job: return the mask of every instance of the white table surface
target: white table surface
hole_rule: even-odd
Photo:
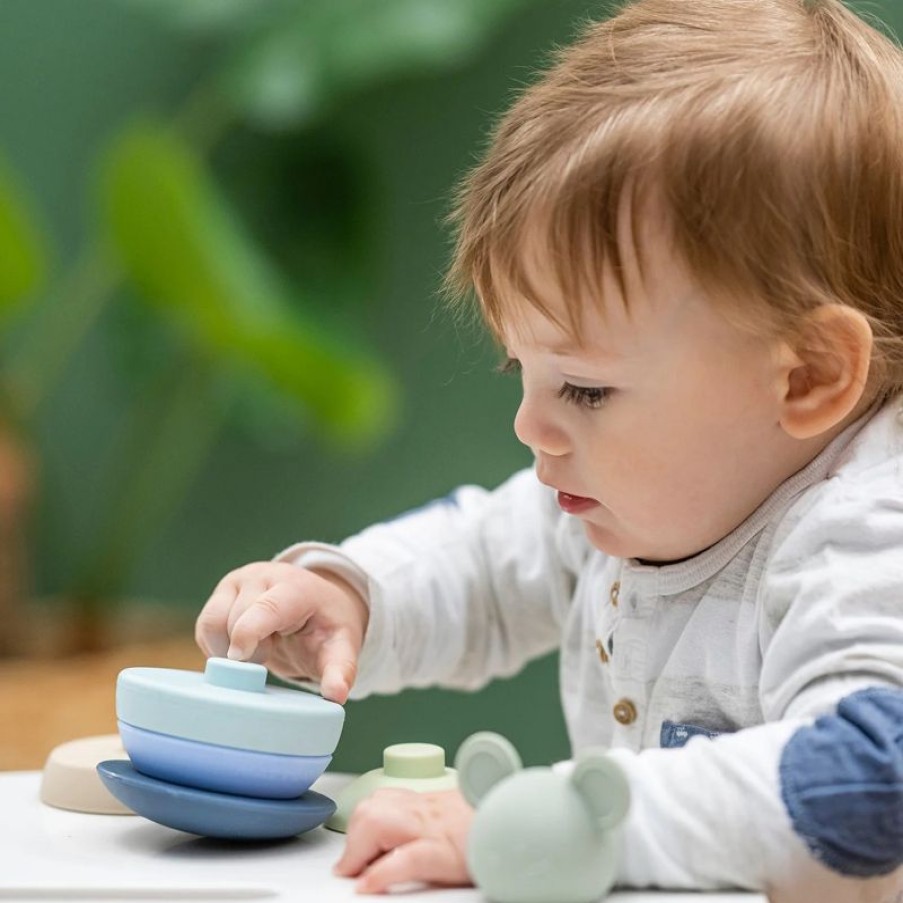
[[[322,903],[386,899],[355,895],[353,880],[334,877],[330,869],[342,851],[344,837],[321,827],[287,842],[239,844],[200,838],[164,827],[137,816],[106,816],[71,813],[46,806],[39,801],[40,772],[6,772],[0,774],[0,901],[87,901],[166,900],[172,903],[202,900],[286,900]],[[617,892],[607,899],[616,903],[766,903],[763,896],[744,894],[686,894],[638,892]],[[484,898],[474,889],[415,890],[394,897],[412,903],[479,903]],[[329,796],[346,782],[349,776],[325,774],[314,787]]]

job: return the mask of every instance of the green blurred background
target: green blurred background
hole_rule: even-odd
[[[0,4],[0,470],[8,520],[0,529],[8,575],[24,545],[25,574],[9,584],[0,612],[12,626],[2,644],[12,654],[32,612],[48,612],[71,625],[72,649],[102,645],[104,628],[122,609],[144,605],[188,624],[219,577],[235,566],[271,555],[298,539],[336,540],[469,482],[492,486],[530,460],[511,432],[518,386],[492,373],[498,355],[477,329],[457,327],[436,296],[450,248],[444,219],[455,182],[474,163],[495,117],[559,42],[572,38],[584,17],[603,15],[609,3],[586,0],[3,0]],[[567,755],[567,743],[557,697],[557,661],[552,656],[476,695],[424,690],[351,704],[334,767],[351,771],[374,767],[385,744],[414,740],[438,742],[451,751],[473,730],[491,728],[510,736],[530,764]],[[899,29],[903,15],[894,0],[859,5]]]

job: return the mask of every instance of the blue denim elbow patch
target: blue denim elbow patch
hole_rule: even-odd
[[[816,858],[835,871],[848,876],[867,877],[889,873],[903,863],[903,690],[871,687],[848,696],[839,703],[835,714],[824,716],[794,734],[783,750],[780,766],[781,794],[794,828]]]

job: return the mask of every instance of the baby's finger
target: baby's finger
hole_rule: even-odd
[[[324,697],[343,705],[347,699],[356,678],[358,650],[345,630],[339,630],[331,637],[319,646],[317,662],[321,693]]]
[[[228,577],[220,581],[197,617],[195,627],[195,641],[206,656],[224,656],[229,646],[228,618],[239,591],[236,583]]]
[[[333,869],[336,874],[348,877],[359,875],[370,862],[398,846],[411,842],[419,836],[418,825],[404,798],[415,791],[383,789],[358,804],[351,816],[348,827],[345,850]]]
[[[431,838],[423,838],[397,847],[367,868],[354,887],[358,893],[383,893],[393,886],[410,882],[422,882],[430,884],[461,885],[468,883],[467,869],[454,847],[447,841]]]
[[[253,602],[247,606],[230,627],[231,644],[227,653],[229,658],[245,660],[252,655],[261,641],[270,636],[290,634],[303,628],[313,612],[310,601],[294,585],[286,583],[276,583],[257,595]]]

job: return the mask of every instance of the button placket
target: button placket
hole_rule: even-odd
[[[600,639],[596,639],[595,645],[599,659],[602,664],[608,664],[610,660],[608,652],[606,651],[604,642]]]
[[[635,722],[637,718],[637,712],[636,707],[631,699],[624,697],[616,702],[612,709],[615,720],[622,725],[628,726]]]
[[[618,611],[618,599],[620,588],[620,582],[617,578],[609,583],[608,593],[604,603],[598,608],[597,629],[594,645],[597,658],[602,665],[609,665],[613,654],[613,644],[614,634],[620,620],[620,615]]]
[[[611,711],[619,730],[627,730],[632,737],[640,736],[646,710],[646,671],[649,618],[655,606],[632,604],[626,607],[622,600],[629,599],[633,602],[636,598],[636,593],[619,581],[616,593],[619,609],[617,619],[618,634],[612,659],[617,668],[612,672],[615,679],[615,693]]]

